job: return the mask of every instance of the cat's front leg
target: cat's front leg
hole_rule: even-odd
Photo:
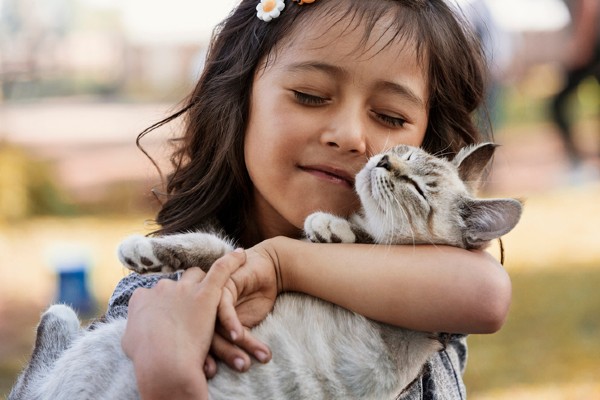
[[[130,236],[121,243],[118,249],[118,257],[122,264],[131,270],[139,273],[154,272],[170,272],[195,267],[199,267],[206,271],[210,268],[213,262],[228,252],[233,251],[233,245],[228,241],[216,235],[204,232],[189,232],[191,233],[176,234],[153,238],[137,235]]]
[[[304,230],[306,237],[311,241],[317,243],[354,243],[357,241],[357,237],[350,222],[343,218],[324,212],[316,212],[311,214],[305,219]]]

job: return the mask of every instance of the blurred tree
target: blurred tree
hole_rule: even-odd
[[[26,160],[19,149],[5,145],[0,144],[0,217],[10,220],[23,218],[27,215],[29,207],[26,185],[22,184],[26,181],[26,168],[27,170]]]
[[[0,143],[0,219],[15,220],[37,215],[69,215],[75,213],[75,208],[67,199],[66,193],[57,184],[53,176],[51,165],[46,162],[37,161],[27,155],[23,149],[4,143]]]

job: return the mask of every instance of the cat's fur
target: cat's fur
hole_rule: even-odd
[[[285,293],[278,297],[273,311],[261,324],[253,329],[253,334],[270,346],[274,358],[267,364],[254,363],[247,373],[237,373],[221,363],[217,376],[209,381],[209,395],[214,399],[388,399],[396,396],[418,376],[427,359],[442,348],[441,335],[407,330],[375,322],[339,307],[305,295]],[[521,203],[512,199],[476,199],[472,193],[493,154],[495,145],[488,143],[463,149],[452,161],[435,157],[419,149],[407,146],[398,146],[385,153],[373,157],[356,177],[356,188],[364,208],[348,220],[324,213],[311,214],[304,223],[308,239],[317,242],[369,242],[381,244],[414,244],[427,243],[444,244],[470,249],[480,248],[511,230],[521,217]],[[50,308],[43,316],[38,329],[38,337],[31,361],[10,394],[9,400],[52,399],[138,399],[132,362],[121,352],[120,341],[126,319],[111,320],[91,330],[81,330],[75,313],[66,306],[58,305]],[[122,243],[118,254],[122,262],[138,272],[171,270],[196,265],[210,265],[212,261],[233,248],[230,243],[211,234],[195,232],[157,238],[133,237]]]

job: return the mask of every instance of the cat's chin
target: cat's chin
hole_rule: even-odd
[[[371,179],[373,168],[370,166],[371,162],[370,162],[356,175],[355,182],[355,189],[364,207],[365,201],[372,201],[372,183]]]

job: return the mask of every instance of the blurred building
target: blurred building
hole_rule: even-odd
[[[189,1],[176,0],[164,5],[131,0],[122,4],[116,2],[92,0],[0,0],[0,81],[2,85],[2,97],[6,101],[65,95],[89,95],[136,96],[149,99],[179,96],[197,78],[213,27],[225,15],[230,6],[226,1],[211,13],[205,10],[216,7],[205,4],[190,6]]]
[[[36,160],[45,162],[38,170],[47,170],[48,179],[54,178],[56,186],[68,192],[63,197],[78,202],[95,202],[109,198],[117,209],[136,194],[147,193],[139,185],[151,186],[157,184],[158,174],[135,146],[135,138],[144,128],[165,117],[172,108],[190,89],[199,76],[213,28],[228,12],[233,3],[227,1],[212,5],[202,1],[172,0],[167,3],[130,0],[125,2],[110,0],[0,0],[0,165],[1,215],[15,217],[28,215],[39,206],[39,199],[31,199],[32,188],[39,187],[24,166]],[[157,148],[147,141],[150,150]]]

